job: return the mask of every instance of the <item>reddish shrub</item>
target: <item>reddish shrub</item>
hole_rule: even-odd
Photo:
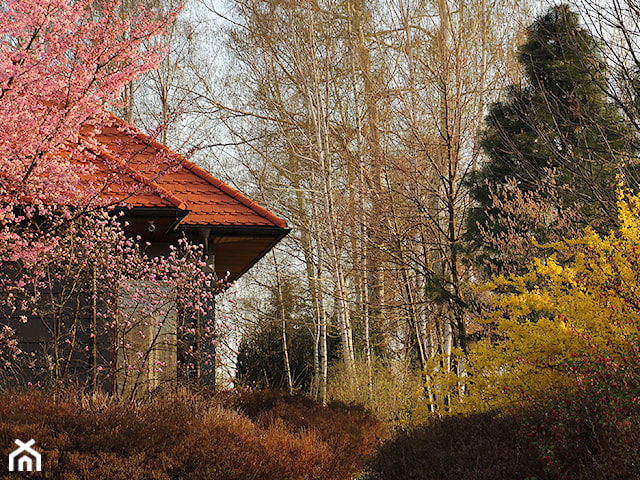
[[[338,480],[352,477],[363,464],[365,456],[373,450],[375,432],[383,432],[382,427],[363,410],[355,407],[337,406],[326,409],[304,397],[289,397],[276,394],[264,394],[265,405],[258,405],[260,396],[256,394],[253,420],[242,413],[223,407],[218,400],[186,396],[158,399],[139,405],[122,402],[92,402],[77,394],[55,399],[49,394],[39,391],[0,393],[0,454],[5,458],[15,447],[12,440],[35,438],[37,449],[43,453],[43,474],[45,478],[121,479],[125,480],[154,479],[317,479]],[[22,478],[24,474],[15,474],[12,478]]]
[[[637,372],[638,360],[636,348],[634,356],[623,357],[617,362],[605,355],[597,353],[592,356],[575,356],[573,361],[565,363],[569,370],[576,377],[577,389],[559,399],[552,399],[536,404],[536,410],[528,424],[531,435],[550,472],[563,479],[584,478],[614,478],[619,479],[640,478],[640,463],[637,458],[637,451],[640,446],[640,377]]]
[[[290,395],[278,389],[241,392],[237,399],[237,405],[242,412],[265,428],[280,420],[291,432],[313,432],[324,442],[329,445],[333,453],[333,470],[330,475],[335,478],[346,478],[349,473],[360,470],[376,448],[389,436],[388,428],[361,405],[347,405],[340,402],[331,402],[325,407],[306,396],[298,394]]]

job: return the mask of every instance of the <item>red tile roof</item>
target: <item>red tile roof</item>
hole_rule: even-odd
[[[201,168],[121,120],[114,117],[109,125],[102,125],[98,133],[85,133],[84,137],[88,144],[88,149],[97,156],[93,162],[98,167],[91,181],[103,183],[105,195],[109,195],[116,201],[125,203],[133,207],[174,207],[190,211],[180,225],[201,226],[261,226],[287,228],[286,222]]]

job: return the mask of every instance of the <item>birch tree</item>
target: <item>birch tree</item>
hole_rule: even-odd
[[[450,370],[455,350],[468,348],[466,296],[471,273],[461,259],[465,209],[468,201],[462,178],[478,162],[480,153],[476,136],[481,126],[485,102],[497,96],[507,79],[517,77],[512,56],[518,13],[509,24],[500,23],[486,12],[510,7],[484,0],[475,2],[350,1],[293,3],[272,1],[237,2],[230,44],[235,59],[234,78],[246,86],[226,101],[226,120],[252,179],[300,230],[290,253],[299,248],[315,313],[317,379],[327,373],[320,355],[326,320],[334,317],[342,340],[344,365],[355,386],[361,385],[352,366],[362,356],[367,367],[367,396],[374,395],[373,352],[416,366],[419,371]]]
[[[275,145],[256,147],[257,142],[250,148],[257,149],[264,162],[278,147],[290,162],[275,166],[273,158],[266,161],[285,177],[279,181],[291,189],[289,207],[297,208],[301,219],[302,234],[300,238],[308,266],[307,275],[316,307],[316,322],[319,327],[326,324],[325,290],[317,288],[328,281],[331,285],[329,291],[334,299],[335,313],[343,347],[343,360],[348,371],[354,376],[355,355],[347,279],[342,261],[344,245],[341,233],[342,223],[338,216],[337,186],[335,172],[337,155],[334,146],[330,114],[339,84],[332,83],[330,65],[335,64],[336,46],[331,28],[331,17],[308,1],[302,5],[273,1],[269,2],[236,2],[237,13],[244,23],[241,31],[231,35],[233,51],[244,63],[248,75],[254,80],[256,87],[255,97],[262,110],[242,111],[243,106],[227,111],[241,115],[251,114],[255,122],[251,134],[234,130],[238,137],[260,135],[261,142],[278,135]],[[325,344],[323,326],[319,337],[318,348]],[[318,271],[325,271],[330,278],[316,276]],[[311,250],[312,241],[319,248],[315,253]],[[319,251],[324,260],[321,264],[317,260]],[[318,360],[319,365],[327,362]]]

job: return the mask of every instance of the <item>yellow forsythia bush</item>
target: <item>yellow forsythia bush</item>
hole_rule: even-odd
[[[497,278],[486,287],[493,299],[494,311],[487,320],[498,324],[497,336],[480,341],[466,359],[467,371],[459,380],[464,386],[465,395],[459,396],[454,411],[460,413],[513,407],[551,396],[561,396],[574,388],[577,377],[569,374],[567,366],[574,358],[601,358],[605,356],[617,362],[626,363],[637,361],[640,315],[640,198],[620,192],[618,205],[621,228],[605,237],[587,229],[583,238],[546,246],[552,251],[547,259],[535,259],[525,275]]]

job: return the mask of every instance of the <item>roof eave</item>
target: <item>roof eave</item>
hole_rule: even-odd
[[[168,229],[166,233],[178,231],[177,230],[183,220],[188,216],[191,211],[177,207],[158,207],[136,206],[129,207],[127,206],[118,206],[112,210],[116,213],[122,212],[125,217],[136,218],[174,218],[175,220]]]
[[[248,271],[260,260],[278,243],[291,232],[291,228],[284,228],[273,226],[254,226],[232,225],[180,225],[179,230],[183,231],[188,234],[190,232],[195,232],[202,229],[209,229],[209,235],[216,236],[260,237],[272,237],[272,239],[250,262],[245,265],[243,269],[236,274],[232,280],[234,281],[238,279]]]
[[[285,237],[292,230],[289,228],[284,228],[276,226],[262,225],[215,225],[181,224],[178,228],[186,232],[204,229],[208,229],[212,235],[223,236],[270,236],[277,237],[279,240]]]

